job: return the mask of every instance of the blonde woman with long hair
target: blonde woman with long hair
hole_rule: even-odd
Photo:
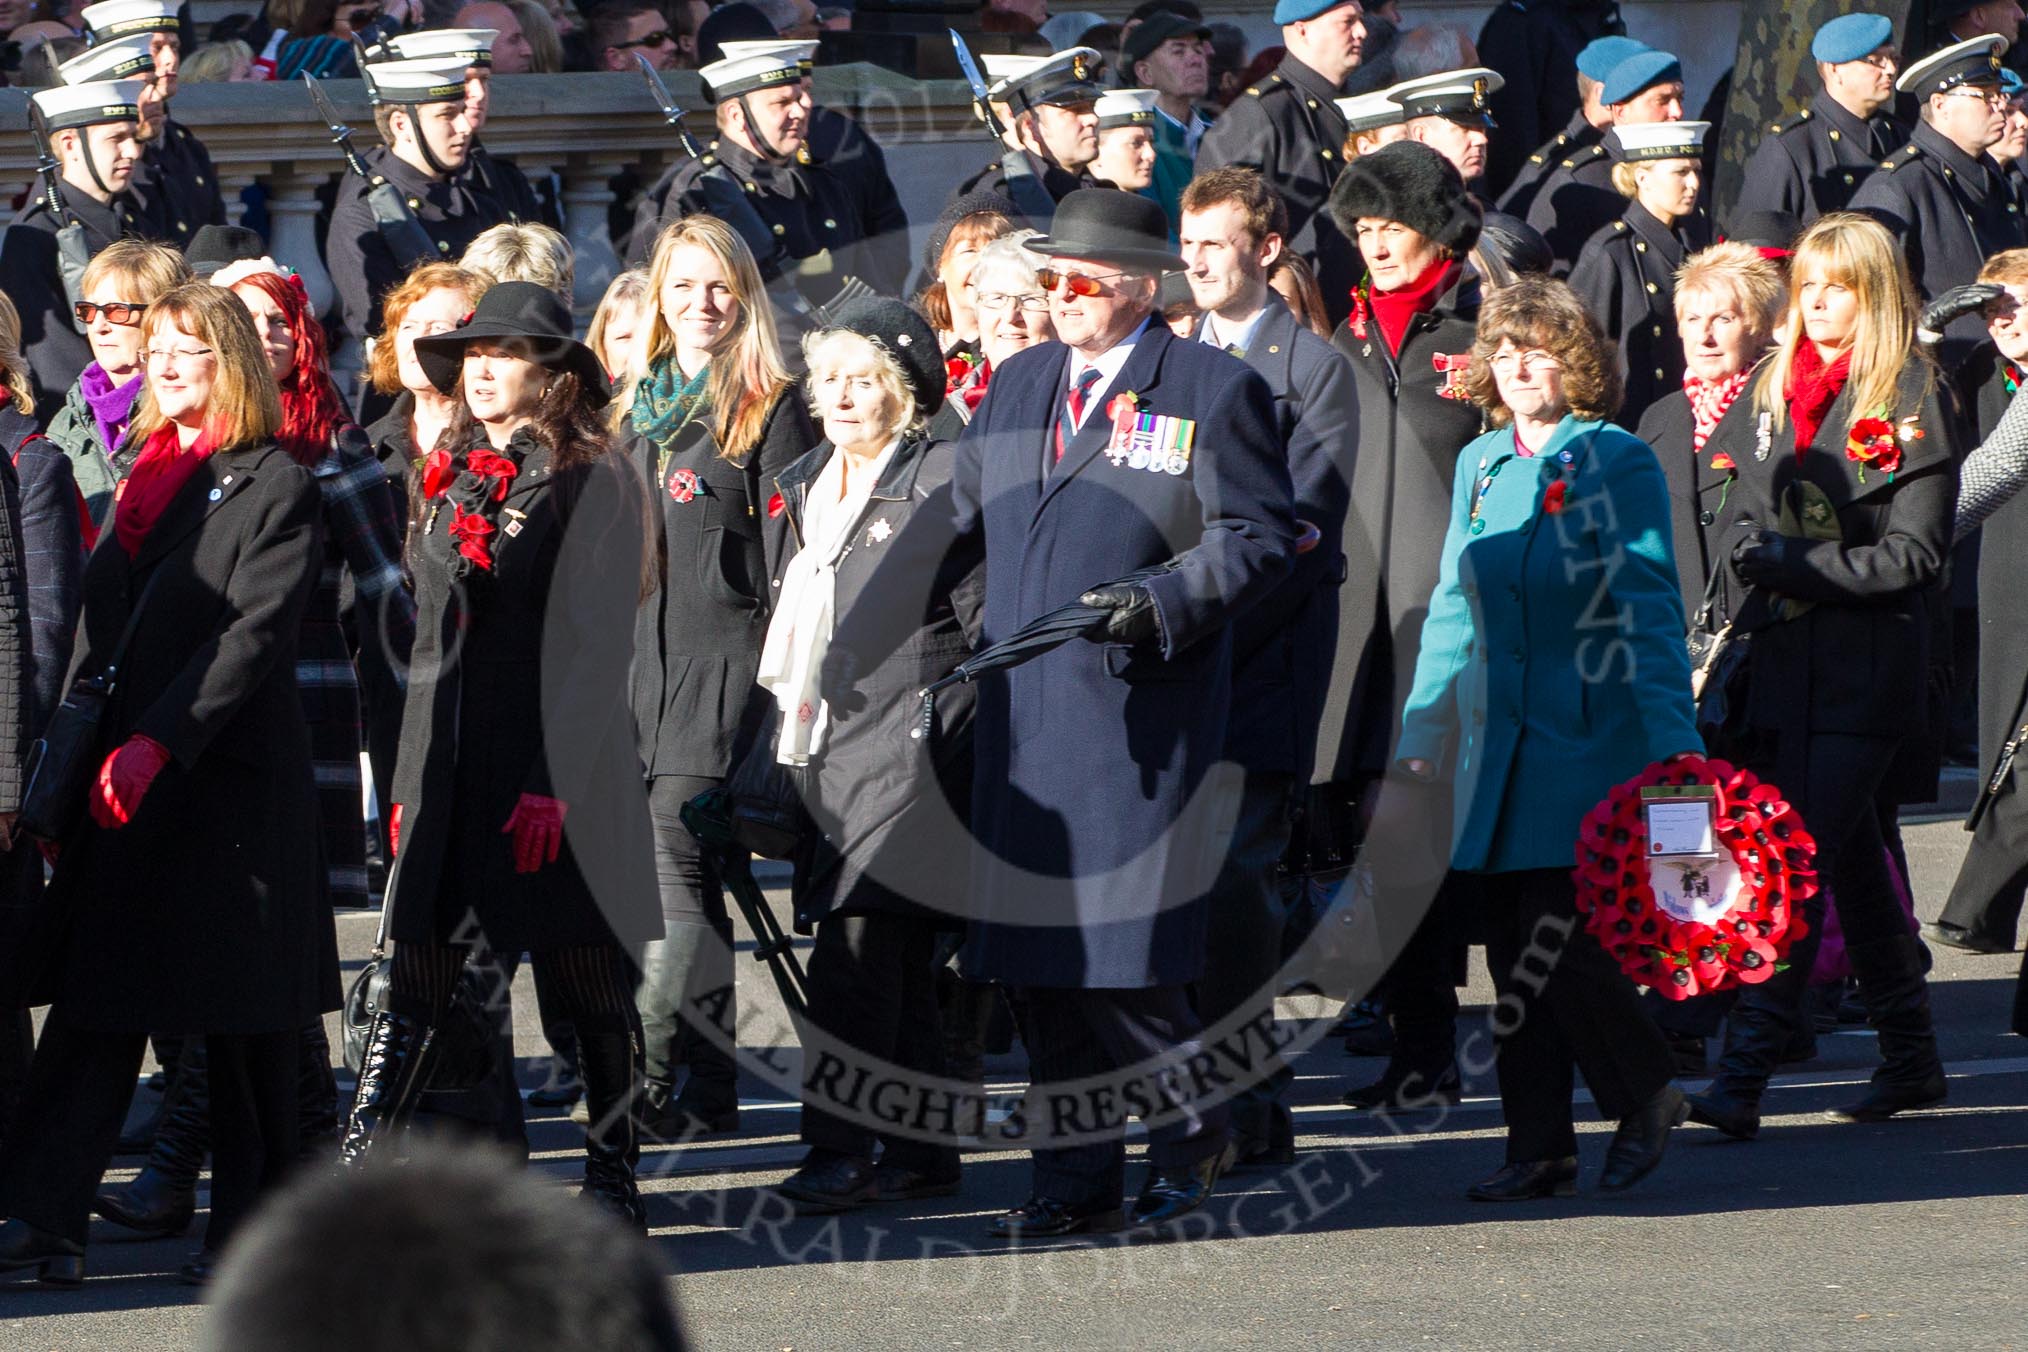
[[[630,377],[617,404],[616,426],[648,483],[662,586],[638,616],[633,701],[656,835],[666,939],[649,947],[639,999],[646,1043],[647,1087],[641,1115],[649,1133],[663,1137],[731,1129],[737,1124],[736,1066],[731,1052],[732,1008],[728,997],[712,1029],[682,1028],[677,1015],[698,992],[732,988],[731,929],[720,881],[677,814],[684,802],[721,782],[755,736],[763,708],[755,684],[771,606],[770,581],[782,537],[775,477],[819,441],[781,355],[773,313],[753,258],[737,234],[714,217],[693,215],[662,230],[648,271],[649,313],[634,345]],[[680,1095],[671,1096],[675,1041],[684,1037],[689,1075]]]
[[[1934,792],[1935,757],[1926,725],[1945,713],[1930,697],[1928,639],[1950,548],[1957,483],[1956,424],[1941,401],[1938,375],[1915,342],[1916,301],[1903,254],[1880,224],[1855,213],[1833,213],[1812,224],[1797,245],[1779,342],[1753,379],[1751,404],[1720,422],[1705,451],[1728,457],[1739,473],[1712,554],[1729,559],[1725,603],[1737,633],[1752,633],[1741,677],[1725,689],[1726,718],[1704,730],[1713,752],[1770,778],[1809,823],[1823,888],[1804,908],[1809,928],[1780,973],[1744,992],[1728,1018],[1723,1056],[1712,1088],[1692,1101],[1694,1118],[1742,1140],[1758,1133],[1761,1095],[1798,1022],[1799,1003],[1816,955],[1826,894],[1834,899],[1850,960],[1884,1059],[1866,1096],[1835,1114],[1844,1120],[1873,1121],[1944,1100],[1945,1082],[1932,1029],[1921,946],[1899,901],[1881,821],[1896,806]]]

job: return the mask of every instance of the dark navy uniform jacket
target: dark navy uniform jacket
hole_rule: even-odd
[[[1608,342],[1616,348],[1626,394],[1615,422],[1632,431],[1650,404],[1680,389],[1686,364],[1673,307],[1674,275],[1687,256],[1711,243],[1709,224],[1700,212],[1667,227],[1637,201],[1627,201],[1624,216],[1591,238],[1568,281],[1603,329]]]
[[[0,289],[14,302],[22,321],[22,354],[27,362],[36,401],[44,419],[59,410],[70,387],[92,359],[87,341],[76,325],[59,266],[56,235],[63,223],[50,214],[39,179],[24,206],[0,238]],[[156,215],[150,202],[131,187],[105,205],[65,182],[58,187],[69,210],[83,226],[89,253],[94,256],[113,241],[126,237],[153,238]]]
[[[1264,378],[1273,396],[1277,432],[1286,451],[1298,520],[1318,528],[1320,543],[1295,557],[1290,576],[1267,598],[1233,623],[1234,687],[1225,754],[1250,771],[1293,775],[1297,784],[1307,784],[1315,761],[1316,741],[1336,647],[1339,595],[1345,568],[1343,538],[1358,440],[1358,404],[1350,365],[1328,342],[1301,324],[1280,297],[1272,295],[1239,357]],[[1205,320],[1200,319],[1195,341],[1203,342]]]
[[[1611,167],[1616,156],[1603,139],[1568,156],[1542,181],[1528,209],[1526,223],[1544,236],[1554,258],[1553,275],[1567,279],[1586,243],[1620,216],[1627,201],[1611,183]]]
[[[200,139],[172,119],[165,119],[161,136],[145,144],[136,176],[154,209],[153,236],[181,250],[204,224],[223,225],[226,220],[224,197],[211,158]]]
[[[1771,124],[1748,161],[1733,210],[1735,219],[1745,211],[1768,210],[1790,213],[1805,227],[1824,213],[1845,209],[1867,179],[1891,153],[1906,143],[1905,129],[1884,113],[1863,122],[1826,93],[1819,93],[1809,107]]]
[[[2025,243],[2021,205],[2006,185],[2001,169],[1985,153],[1973,159],[1925,123],[1914,130],[1907,144],[1890,156],[1852,199],[1851,207],[1875,216],[1893,232],[1907,253],[1914,280],[1924,302],[1955,286],[1974,281],[1987,256]],[[1936,354],[1945,371],[1956,370],[1987,335],[1984,319],[1975,311],[1951,323]]]
[[[1600,142],[1603,132],[1588,121],[1580,107],[1563,130],[1528,155],[1497,203],[1500,211],[1525,219],[1544,182],[1566,159]]]
[[[1042,186],[1052,202],[1061,202],[1070,192],[1080,189],[1112,186],[1093,177],[1087,169],[1074,174],[1053,163],[1044,161],[1036,166]],[[1001,159],[997,156],[958,184],[947,200],[954,202],[975,192],[992,192],[1013,200]],[[1024,223],[1034,228],[1046,230],[1050,222],[1047,218],[1038,218],[1031,214]]]
[[[1070,349],[1050,341],[1006,361],[960,442],[953,478],[888,545],[887,577],[931,579],[941,565],[983,556],[986,570],[983,640],[989,644],[1099,584],[1176,559],[1178,566],[1150,582],[1160,634],[1135,646],[1075,640],[980,684],[975,736],[973,914],[964,963],[969,975],[1027,987],[1142,988],[1192,981],[1203,970],[1208,891],[1226,854],[1244,776],[1222,759],[1232,687],[1232,621],[1285,577],[1296,533],[1289,476],[1266,383],[1244,363],[1214,347],[1175,338],[1157,316],[1142,328],[1119,375],[1101,390],[1059,462],[1050,435],[1068,392]],[[920,616],[888,600],[841,616],[833,641],[870,670],[914,630]],[[1160,434],[1190,432],[1188,454],[1113,453],[1111,408]]]
[[[411,261],[396,259],[380,233],[367,202],[368,182],[349,173],[338,186],[325,243],[325,261],[337,292],[344,330],[362,339],[379,333],[381,299],[411,269]],[[482,231],[508,220],[507,204],[477,190],[471,179],[463,174],[441,182],[430,179],[382,145],[369,150],[362,156],[368,168],[400,188],[410,208],[437,249],[439,261],[455,261]]]
[[[1332,187],[1342,169],[1347,126],[1334,101],[1341,91],[1291,55],[1269,75],[1237,96],[1201,139],[1195,162],[1197,174],[1230,164],[1256,168],[1281,195],[1289,212],[1289,249],[1313,261],[1332,325],[1342,323],[1350,311],[1350,292],[1365,270],[1355,246],[1339,229],[1326,208]]]
[[[1486,177],[1489,193],[1499,193],[1521,168],[1520,149],[1537,143],[1581,109],[1575,60],[1583,48],[1597,37],[1627,33],[1616,2],[1588,3],[1584,0],[1507,0],[1487,18],[1476,43],[1481,61],[1504,76],[1504,86],[1487,99],[1500,130],[1489,147]]]

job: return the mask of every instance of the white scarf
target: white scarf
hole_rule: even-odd
[[[843,488],[845,455],[836,448],[810,488],[803,523],[804,546],[788,563],[761,654],[758,683],[773,695],[782,714],[776,760],[791,766],[807,765],[823,748],[829,722],[828,707],[819,694],[819,676],[835,623],[836,568],[851,543],[879,479],[899,446],[898,438],[887,445],[868,467],[855,471]]]

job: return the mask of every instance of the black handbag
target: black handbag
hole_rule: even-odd
[[[1695,708],[1695,723],[1708,748],[1717,748],[1739,733],[1744,710],[1745,680],[1754,631],[1739,626],[1736,619],[1728,618],[1721,624],[1714,624],[1727,559],[1721,558],[1713,567],[1701,602],[1691,621],[1686,641],[1691,667],[1691,692]]]
[[[494,1065],[494,1043],[500,1027],[493,976],[504,984],[506,973],[494,973],[468,960],[461,973],[448,1013],[431,1038],[427,1090],[457,1092],[473,1089],[488,1077]],[[346,991],[341,1012],[342,1050],[345,1064],[355,1075],[359,1074],[375,1015],[386,1009],[392,978],[387,946],[395,877],[390,876],[372,952]]]
[[[801,792],[789,768],[779,763],[774,753],[779,739],[779,709],[775,709],[762,723],[750,746],[724,782],[727,810],[734,840],[742,847],[765,859],[791,859],[797,854],[810,823]]]
[[[44,733],[31,746],[17,828],[42,841],[68,840],[85,812],[88,791],[104,754],[100,743],[104,715],[118,686],[118,671],[147,602],[162,573],[158,569],[143,588],[103,669],[93,676],[79,678],[52,715]]]

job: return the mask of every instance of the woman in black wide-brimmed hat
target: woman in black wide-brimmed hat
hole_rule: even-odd
[[[511,281],[490,289],[466,324],[414,344],[419,361],[437,388],[460,395],[460,409],[421,469],[409,555],[418,597],[417,630],[394,794],[396,868],[389,895],[395,948],[389,1008],[375,1018],[340,1155],[357,1163],[429,1081],[433,1029],[443,1025],[466,955],[477,946],[507,958],[528,951],[577,1031],[581,1075],[591,1111],[584,1191],[637,1225],[645,1224],[633,1172],[638,1153],[631,1113],[640,1044],[629,949],[658,933],[650,828],[626,700],[634,614],[643,591],[643,508],[639,480],[623,457],[612,455],[597,412],[610,398],[608,379],[590,350],[572,339],[569,311],[545,288]]]

